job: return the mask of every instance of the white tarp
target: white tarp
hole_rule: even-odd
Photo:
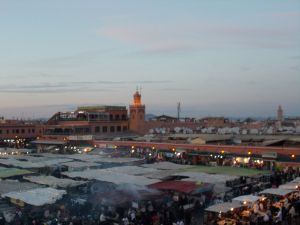
[[[258,201],[261,197],[252,195],[243,195],[232,199],[233,202],[237,202],[244,203],[244,202],[249,203],[254,203]]]
[[[270,189],[266,189],[260,192],[259,194],[267,194],[280,196],[284,196],[289,194],[293,192],[293,190],[284,189],[278,188],[268,188]]]
[[[232,210],[242,207],[242,205],[238,202],[224,202],[226,203],[221,203],[214,205],[211,206],[205,209],[206,211],[220,213],[226,213]]]
[[[59,187],[64,188],[71,187],[75,187],[83,184],[87,182],[83,181],[77,181],[69,179],[61,179],[51,176],[24,176],[23,178],[33,183],[41,184],[56,188]]]
[[[42,206],[48,204],[52,204],[56,202],[57,200],[61,199],[66,192],[65,190],[58,190],[51,188],[37,188],[39,189],[34,189],[22,192],[10,192],[6,194],[3,195],[3,197],[6,197],[19,200],[30,205],[37,206]]]
[[[100,169],[96,169],[94,170],[89,170],[77,172],[63,172],[62,174],[72,178],[76,178],[77,177],[86,179],[90,180],[94,180],[93,179],[102,181],[109,182],[116,184],[130,184],[143,185],[147,185],[159,182],[161,180],[151,179],[147,178],[143,176],[135,176],[122,173],[119,173]]]

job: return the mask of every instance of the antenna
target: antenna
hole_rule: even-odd
[[[177,104],[177,117],[179,121],[180,119],[181,108],[181,104],[179,101]]]
[[[142,87],[140,85],[140,96],[142,93]]]

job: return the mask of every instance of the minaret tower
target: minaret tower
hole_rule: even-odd
[[[141,91],[138,90],[138,87],[134,95],[133,96],[133,104],[129,106],[130,110],[130,123],[129,127],[131,131],[138,133],[143,133],[145,128],[145,105],[142,105],[141,98]]]
[[[283,114],[283,110],[280,104],[277,111],[277,120],[281,122],[284,120]]]

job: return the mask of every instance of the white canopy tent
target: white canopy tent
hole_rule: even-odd
[[[271,195],[282,196],[282,197],[292,193],[294,191],[292,190],[277,188],[268,188],[270,189],[266,189],[260,192],[259,194],[267,194]]]
[[[261,198],[262,197],[251,195],[243,195],[232,199],[233,202],[238,202],[244,204],[248,204],[248,203],[252,204],[260,200]]]
[[[64,190],[59,190],[51,188],[36,188],[38,189],[27,190],[29,191],[14,192],[10,192],[3,195],[3,197],[7,197],[13,199],[15,199],[34,206],[42,206],[48,204],[52,204],[63,197],[66,193],[66,191]]]
[[[205,209],[206,211],[220,213],[226,213],[230,211],[234,211],[232,210],[237,209],[243,206],[238,202],[223,202],[225,203],[221,203],[213,205]]]
[[[293,190],[297,190],[299,187],[298,183],[289,182],[291,183],[287,183],[279,186],[280,189]]]

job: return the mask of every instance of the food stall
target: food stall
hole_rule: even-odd
[[[233,202],[239,202],[239,203],[244,205],[251,206],[256,202],[257,202],[261,199],[263,198],[258,196],[252,195],[243,195],[232,199]]]
[[[228,224],[233,225],[237,224],[237,220],[234,217],[234,215],[241,211],[241,210],[244,206],[239,202],[223,202],[225,203],[221,203],[213,205],[205,209],[204,224],[207,225],[214,224],[223,225]]]

